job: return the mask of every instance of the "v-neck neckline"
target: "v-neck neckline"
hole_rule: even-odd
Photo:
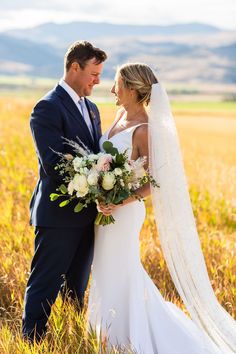
[[[132,127],[136,127],[143,124],[148,124],[148,122],[142,122],[144,123],[139,123],[135,125],[128,127],[115,134],[110,137],[109,136],[110,130],[111,132],[112,127],[108,130],[107,135],[108,140],[110,140],[115,137],[115,136],[120,134],[124,132],[129,129],[134,128]]]

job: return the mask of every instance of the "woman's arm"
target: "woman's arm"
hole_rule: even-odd
[[[149,125],[145,124],[141,126],[140,126],[134,131],[133,136],[133,149],[131,159],[134,160],[138,159],[140,157],[146,157],[146,162],[144,166],[145,170],[147,170],[149,165],[149,161],[148,140],[148,126]],[[144,198],[150,195],[151,191],[150,190],[150,184],[148,183],[136,190],[137,195],[138,195],[142,198]],[[137,200],[135,196],[131,196],[125,200],[124,201],[122,205],[125,205]]]

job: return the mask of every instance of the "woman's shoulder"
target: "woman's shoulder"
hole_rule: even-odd
[[[138,146],[143,145],[141,144],[146,144],[148,140],[148,122],[141,122],[134,128],[133,135],[133,143]]]
[[[147,122],[142,122],[134,129],[132,137],[132,143],[134,155],[134,159],[136,159],[140,156],[147,156],[148,152],[148,126]]]
[[[140,123],[135,126],[134,133],[137,138],[140,138],[146,136],[148,133],[148,122],[142,122]]]

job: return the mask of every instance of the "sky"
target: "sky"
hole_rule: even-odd
[[[11,29],[32,27],[47,22],[63,23],[74,21],[81,21],[104,22],[126,24],[143,24],[166,25],[182,23],[195,22],[207,23],[225,29],[236,29],[236,0],[146,0],[142,1],[138,0],[84,0],[86,1],[75,0],[0,0],[0,31]]]

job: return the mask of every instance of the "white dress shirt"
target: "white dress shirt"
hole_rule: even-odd
[[[93,140],[93,129],[89,114],[87,108],[86,103],[85,105],[84,97],[80,97],[64,80],[65,79],[60,79],[59,84],[70,96],[76,105],[84,119],[87,125]]]

